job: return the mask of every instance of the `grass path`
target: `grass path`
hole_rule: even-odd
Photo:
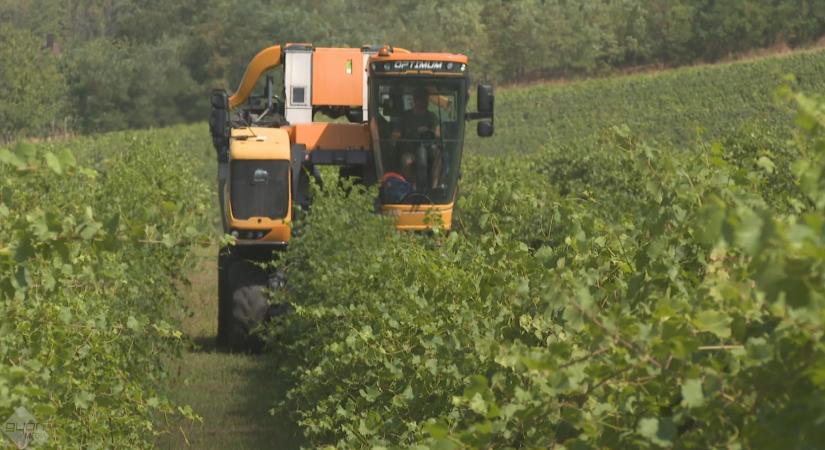
[[[161,427],[168,430],[157,442],[157,449],[291,449],[299,447],[301,441],[295,424],[287,418],[269,415],[275,399],[282,397],[287,387],[285,381],[279,381],[276,370],[277,361],[270,355],[252,355],[230,354],[217,351],[214,346],[217,318],[217,296],[216,250],[212,248],[203,252],[197,268],[189,277],[191,284],[182,288],[188,314],[183,320],[183,331],[194,340],[194,345],[181,360],[174,362],[168,395],[176,404],[190,405],[196,414],[203,418],[202,424],[182,420]]]

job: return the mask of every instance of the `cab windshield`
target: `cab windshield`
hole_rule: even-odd
[[[453,200],[458,177],[464,129],[464,100],[461,80],[439,80],[430,78],[374,77],[371,84],[370,127],[376,147],[375,157],[381,188],[381,200],[383,204],[447,204]]]

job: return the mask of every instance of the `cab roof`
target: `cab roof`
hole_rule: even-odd
[[[429,52],[408,52],[397,49],[386,56],[374,55],[368,60],[372,62],[411,61],[437,61],[450,62],[462,64],[468,64],[468,56],[461,54]]]

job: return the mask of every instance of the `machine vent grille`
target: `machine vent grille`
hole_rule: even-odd
[[[234,160],[231,164],[231,203],[232,213],[235,218],[243,220],[253,217],[264,217],[274,219],[285,218],[288,211],[289,201],[289,161],[257,160]]]

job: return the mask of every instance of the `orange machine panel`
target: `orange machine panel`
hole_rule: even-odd
[[[364,76],[365,77],[363,56],[360,49],[340,48],[316,48],[313,54],[312,65],[312,104],[327,106],[361,106],[363,101]]]
[[[290,128],[290,133],[293,137],[293,141],[297,144],[305,144],[308,151],[323,149],[328,150],[370,150],[370,137],[368,129],[365,125],[359,124],[337,123],[317,123],[298,124]]]

